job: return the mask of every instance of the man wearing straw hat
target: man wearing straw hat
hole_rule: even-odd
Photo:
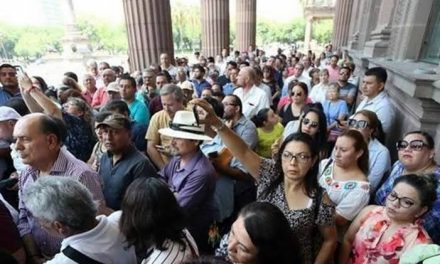
[[[209,160],[201,151],[199,145],[205,140],[212,140],[209,136],[204,135],[204,128],[198,124],[198,117],[193,112],[187,111],[177,111],[169,127],[160,129],[158,133],[172,138],[171,143],[171,147],[177,155],[171,159],[169,163],[159,172],[159,176],[166,182],[175,195],[178,202],[184,209],[188,217],[188,229],[196,241],[201,252],[209,253],[208,238],[208,230],[216,215],[217,210],[214,199],[214,195],[216,176],[216,172],[213,166]]]

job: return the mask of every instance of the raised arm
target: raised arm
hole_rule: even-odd
[[[207,113],[205,120],[205,126],[209,126],[214,128],[217,132],[220,137],[225,145],[231,151],[232,155],[238,159],[245,167],[246,169],[257,182],[260,178],[259,169],[261,161],[261,157],[249,148],[247,144],[232,130],[225,125],[224,124],[221,119],[217,117],[213,109],[210,104],[206,101],[202,99],[195,99],[191,102],[197,105],[204,109]]]
[[[25,102],[29,109],[33,112],[44,112],[44,113],[62,120],[62,112],[58,105],[54,102],[48,97],[38,88],[32,85],[30,78],[26,75],[19,76],[20,84],[20,88],[22,92],[23,98]]]

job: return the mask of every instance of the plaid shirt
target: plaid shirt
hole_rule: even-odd
[[[43,228],[41,226],[26,207],[21,198],[25,189],[27,189],[29,185],[37,180],[39,176],[39,171],[36,169],[29,166],[21,174],[19,182],[19,219],[18,228],[21,236],[28,234],[32,234],[33,239],[39,248],[42,254],[48,256],[52,256],[59,252],[62,238],[54,236],[49,233]],[[94,200],[105,204],[101,186],[102,186],[100,179],[97,173],[91,170],[87,164],[77,159],[68,151],[64,147],[60,149],[58,157],[54,163],[49,175],[72,177],[82,183],[91,193]]]
[[[434,243],[440,244],[440,181],[437,190],[437,199],[434,204],[432,209],[424,216],[424,226],[426,230],[431,237]],[[375,201],[378,205],[385,205],[386,198],[393,188],[393,184],[396,179],[403,174],[404,168],[403,164],[398,160],[393,166],[392,170],[389,176],[385,182],[378,190],[376,194]],[[440,166],[436,166],[436,167],[433,173],[437,176],[438,180],[440,180]]]

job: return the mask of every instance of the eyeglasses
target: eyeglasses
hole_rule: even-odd
[[[302,96],[302,93],[301,92],[295,93],[292,92],[292,96]]]
[[[350,119],[348,121],[348,126],[351,128],[359,129],[363,129],[369,126],[368,122],[364,120],[360,120]]]
[[[424,147],[429,145],[427,144],[421,140],[415,140],[408,142],[404,140],[400,140],[396,143],[396,147],[398,151],[405,150],[409,145],[409,149],[413,151],[421,151],[423,148]]]
[[[236,106],[238,105],[234,103],[230,103],[224,102],[223,105],[226,106]]]
[[[285,151],[281,154],[281,158],[283,161],[287,161],[291,162],[294,158],[298,163],[305,163],[309,161],[311,157],[310,155],[306,155],[308,154],[303,152],[295,154]]]
[[[409,208],[415,204],[416,202],[410,198],[406,197],[398,197],[397,193],[393,191],[388,195],[387,199],[390,201],[393,201],[398,200],[400,206],[404,208]]]
[[[310,119],[306,118],[304,118],[302,122],[305,125],[309,125],[310,123],[310,127],[315,128],[317,128],[319,125],[319,123],[315,121],[311,121]]]

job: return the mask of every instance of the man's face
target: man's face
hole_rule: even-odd
[[[339,72],[339,81],[343,82],[347,82],[350,76],[350,71],[347,69],[341,69]]]
[[[104,63],[100,63],[99,66],[99,71],[102,75],[103,73],[106,69],[109,69],[108,65]]]
[[[182,82],[186,80],[186,74],[184,70],[180,69],[177,72],[177,73],[176,77],[177,81]]]
[[[16,148],[21,159],[22,159],[23,163],[38,168],[38,165],[47,162],[46,160],[52,152],[59,150],[59,145],[56,141],[55,135],[51,134],[45,134],[41,131],[40,122],[39,118],[34,116],[27,116],[17,121],[13,132],[13,136],[16,140]]]
[[[229,73],[229,77],[232,83],[235,84],[237,83],[237,79],[239,71],[238,69],[233,69],[235,68],[231,69]]]
[[[8,142],[12,142],[13,137],[13,133],[15,122],[14,120],[7,120],[3,121],[0,121],[0,140],[3,140]]]
[[[103,125],[102,128],[102,136],[104,145],[108,151],[112,152],[114,154],[119,154],[123,152],[129,145],[131,141],[131,135],[130,131],[124,128],[118,129],[112,128],[108,126]]]
[[[373,98],[382,91],[384,87],[384,83],[378,81],[375,75],[365,75],[363,79],[362,87],[361,87],[363,95],[370,98]]]
[[[112,91],[107,91],[108,95],[108,99],[109,101],[114,100],[120,100],[121,98],[120,92]]]
[[[330,64],[332,66],[337,66],[338,59],[335,57],[331,57]]]
[[[171,145],[177,155],[183,156],[189,154],[194,153],[198,148],[198,141],[187,139],[173,138],[171,142]]]
[[[143,81],[145,85],[155,87],[156,83],[156,77],[154,73],[152,72],[144,72],[143,75]]]
[[[295,73],[295,77],[300,77],[302,75],[304,68],[305,67],[299,64],[296,64],[295,67],[296,72]]]
[[[93,65],[89,65],[87,68],[87,69],[90,75],[91,74],[93,76],[97,76],[98,74],[98,68],[97,64],[91,64]]]
[[[1,83],[3,87],[9,87],[14,88],[18,87],[17,73],[15,68],[7,67],[5,67],[0,70],[0,83]]]
[[[164,65],[168,65],[170,64],[170,60],[168,54],[162,54],[160,58],[161,64]]]
[[[227,120],[230,120],[234,118],[237,113],[238,106],[236,105],[235,98],[231,96],[227,96],[223,99],[222,103],[224,107],[224,113],[223,118]]]
[[[168,83],[168,82],[165,76],[157,76],[156,79],[156,85],[159,89],[163,87],[164,85]]]
[[[182,110],[183,106],[183,103],[176,100],[174,94],[169,94],[167,95],[161,95],[161,99],[163,108],[163,110],[167,112],[170,117],[174,117],[174,115],[177,111]]]
[[[182,89],[182,91],[187,101],[190,101],[192,98],[193,94],[193,90],[187,89]]]
[[[203,75],[201,71],[199,70],[201,69],[195,68],[193,71],[193,75],[195,79],[201,80],[203,77]]]
[[[102,75],[104,84],[106,86],[110,83],[115,81],[116,80],[116,76],[113,70],[109,69],[108,69],[104,70],[104,71]]]
[[[303,64],[305,68],[308,68],[310,66],[310,62],[308,57],[307,56],[303,56],[302,61]]]
[[[136,87],[133,87],[131,82],[129,80],[125,80],[123,79],[119,81],[119,86],[121,98],[125,101],[126,101],[130,102],[134,100],[136,91]]]
[[[92,75],[88,74],[86,75],[84,75],[83,80],[83,84],[84,86],[87,90],[92,89],[96,86],[96,81],[94,77]]]
[[[239,87],[243,87],[247,84],[249,77],[249,75],[246,69],[243,69],[239,71],[237,78],[237,84]]]

